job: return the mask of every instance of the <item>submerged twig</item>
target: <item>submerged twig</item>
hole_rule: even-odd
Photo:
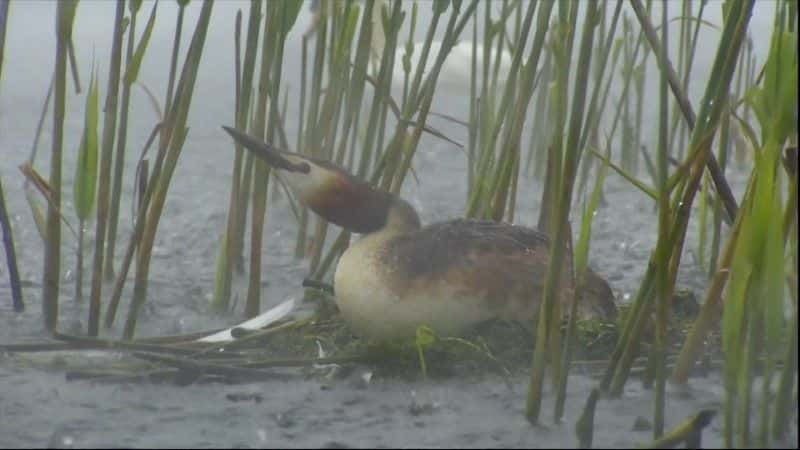
[[[706,409],[698,412],[674,428],[662,437],[656,440],[646,447],[655,449],[668,448],[673,448],[685,442],[686,448],[701,448],[701,444],[702,432],[705,427],[710,424],[717,412],[716,410]]]
[[[6,207],[2,184],[2,180],[0,180],[0,227],[2,228],[3,238],[7,261],[9,276],[9,281],[12,293],[12,304],[15,312],[21,312],[25,309],[22,297],[22,291],[14,245],[10,220]]]
[[[335,295],[334,292],[334,288],[331,284],[309,278],[305,278],[302,283],[302,287],[308,287],[316,289],[327,293],[331,295]]]
[[[186,358],[172,357],[154,353],[142,352],[134,352],[133,356],[147,361],[154,362],[170,366],[185,371],[189,372],[189,374],[199,376],[203,374],[221,375],[227,377],[240,380],[279,379],[284,379],[286,376],[270,371],[253,368],[240,367],[194,361]]]
[[[588,449],[592,447],[594,420],[595,410],[599,394],[599,390],[594,388],[587,399],[584,409],[575,426],[575,432],[579,442],[579,447],[583,449]]]

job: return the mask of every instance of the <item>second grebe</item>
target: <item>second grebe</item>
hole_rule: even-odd
[[[341,255],[334,276],[336,302],[343,316],[355,332],[372,338],[387,339],[414,336],[419,325],[428,325],[439,335],[452,335],[480,322],[495,318],[531,321],[539,305],[549,258],[549,241],[546,235],[534,229],[491,221],[458,219],[422,227],[418,215],[411,205],[396,195],[376,189],[332,163],[281,150],[230,127],[222,127],[237,141],[267,163],[305,205],[327,220],[349,231],[364,235]],[[589,269],[586,276],[587,294],[578,312],[584,316],[613,317],[616,311],[611,290],[604,280]],[[559,297],[566,311],[573,292],[571,262],[562,271],[562,287]]]

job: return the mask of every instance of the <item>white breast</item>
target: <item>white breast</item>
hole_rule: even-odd
[[[463,295],[463,289],[448,285],[446,280],[427,285],[426,289],[406,289],[401,297],[392,290],[389,281],[393,268],[385,266],[385,262],[378,260],[376,251],[380,248],[382,240],[380,236],[368,235],[352,245],[340,258],[334,278],[337,305],[342,315],[355,332],[371,338],[390,339],[414,336],[419,325],[428,325],[440,336],[456,334],[469,326],[495,316],[484,305],[481,296]]]

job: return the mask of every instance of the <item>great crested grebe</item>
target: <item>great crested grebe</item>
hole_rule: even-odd
[[[414,336],[419,325],[428,325],[439,335],[452,335],[480,322],[495,318],[531,321],[539,305],[549,257],[549,241],[546,235],[534,229],[491,221],[458,219],[422,227],[418,215],[411,205],[396,195],[376,189],[332,163],[281,150],[230,127],[222,127],[237,141],[267,163],[303,203],[323,218],[349,231],[363,235],[341,255],[334,276],[336,302],[342,315],[356,333],[372,338],[385,339]],[[583,316],[613,317],[616,313],[611,290],[606,282],[592,271],[588,271],[584,298],[579,313]],[[563,271],[560,296],[565,312],[573,290],[570,262]]]

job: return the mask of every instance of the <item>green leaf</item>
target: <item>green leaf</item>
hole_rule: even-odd
[[[402,65],[404,73],[410,73],[411,69],[411,59],[413,55],[415,47],[414,42],[414,35],[416,27],[416,22],[418,10],[417,6],[417,2],[414,2],[412,7],[410,29],[408,39],[405,46],[405,51],[402,58]]]
[[[753,268],[745,255],[748,228],[744,222],[737,243],[737,249],[732,266],[729,284],[723,312],[722,329],[722,341],[725,358],[724,374],[728,388],[735,386],[736,375],[742,360],[743,348],[743,338],[746,332],[745,312],[747,287],[750,281]]]
[[[634,175],[630,174],[623,169],[612,162],[607,158],[599,153],[595,149],[591,149],[593,155],[606,163],[620,175],[644,193],[654,200],[658,200],[658,196],[656,190],[645,183],[637,179]]]
[[[46,235],[47,237],[46,228],[47,230],[46,224],[45,211],[35,195],[36,191],[29,182],[24,182],[24,188],[25,196],[29,206],[38,232],[43,242],[46,242]]]
[[[737,113],[734,112],[733,115],[739,125],[739,129],[741,133],[753,149],[756,149],[761,147],[756,136],[756,134],[751,125],[740,117]]]
[[[432,4],[432,9],[434,14],[440,14],[444,13],[447,9],[449,5],[449,0],[435,0]]]
[[[409,33],[409,42],[413,42],[413,36],[416,28],[416,24],[418,12],[418,5],[416,1],[415,1],[412,6],[411,17],[411,22],[410,26],[411,26]]]
[[[303,0],[284,0],[284,22],[283,27],[284,33],[284,37],[286,36],[296,22],[297,17],[298,17],[303,5]]]
[[[797,86],[798,78],[797,36],[796,32],[786,32],[780,33],[776,31],[772,38],[770,50],[764,70],[764,81],[761,87],[753,86],[746,94],[747,101],[753,108],[762,130],[762,141],[766,142],[769,138],[781,144],[796,130],[798,94]]]
[[[99,108],[98,103],[98,90],[95,73],[92,74],[86,100],[84,129],[78,156],[74,186],[74,203],[77,217],[82,221],[87,220],[94,205],[97,181],[98,129]]]
[[[215,273],[215,280],[212,305],[219,311],[224,312],[228,312],[228,308],[231,307],[229,298],[223,298],[226,290],[225,281],[225,275],[228,270],[229,263],[228,252],[229,244],[227,231],[225,231],[222,236],[220,248],[217,261],[217,269]]]
[[[383,29],[383,35],[387,35],[392,28],[391,25],[391,14],[389,9],[386,4],[382,4],[380,13],[381,17],[381,21]]]
[[[423,377],[427,379],[427,370],[426,361],[424,355],[424,349],[428,348],[434,344],[436,340],[436,336],[433,330],[429,326],[421,325],[416,328],[416,335],[415,344],[418,354],[418,356]]]
[[[778,355],[782,352],[781,336],[785,329],[784,324],[784,252],[782,219],[773,219],[769,225],[764,254],[763,274],[762,279],[763,298],[765,311],[766,349],[774,355]],[[776,183],[772,200],[772,217],[781,217],[781,209],[780,190]]]
[[[727,0],[722,3],[721,8],[722,10],[723,24],[727,18],[728,12],[730,11],[731,5],[730,0]]]
[[[592,225],[594,214],[598,207],[602,192],[602,188],[608,169],[608,158],[610,155],[610,146],[606,152],[606,158],[601,166],[598,170],[593,190],[588,204],[585,208],[581,222],[581,227],[578,242],[575,251],[575,268],[576,274],[582,273],[587,264],[590,238]]]
[[[783,172],[778,170],[780,151],[777,142],[770,139],[757,155],[756,167],[757,177],[752,218],[754,224],[753,233],[750,238],[754,270],[757,274],[757,297],[759,309],[765,314],[767,322],[765,327],[768,352],[779,346],[781,330],[783,329],[783,267],[784,261],[782,219],[783,213],[780,184],[777,176]]]
[[[340,43],[340,56],[344,54],[347,49],[350,48],[355,32],[360,12],[360,8],[356,5],[352,5],[345,23],[345,27],[343,31],[342,39]]]
[[[766,127],[768,111],[768,108],[766,104],[764,90],[757,86],[753,86],[745,91],[745,100],[751,107],[758,121],[762,126],[762,139],[767,132]]]
[[[57,23],[57,34],[60,39],[64,41],[68,41],[71,39],[74,20],[78,3],[77,1],[68,1],[58,4],[59,8],[57,10],[58,14]]]
[[[142,0],[131,0],[129,3],[129,9],[132,14],[137,14],[140,9],[143,2]]]
[[[133,56],[132,59],[127,66],[124,82],[129,86],[133,84],[137,79],[143,57],[149,43],[154,24],[158,2],[156,1],[154,4],[144,32],[141,39],[138,44]]]
[[[419,347],[423,348],[427,348],[431,346],[435,343],[436,339],[436,335],[432,328],[426,325],[421,325],[416,328],[416,335],[415,344]]]
[[[612,50],[612,60],[616,61],[621,51],[625,42],[622,37],[615,39],[614,44]]]
[[[775,90],[775,106],[777,117],[775,123],[774,137],[779,143],[783,143],[796,129],[797,123],[798,85],[798,78],[797,33],[783,32],[778,39],[778,47],[775,51],[777,60],[772,65],[768,65],[765,75],[767,80],[772,76]]]

